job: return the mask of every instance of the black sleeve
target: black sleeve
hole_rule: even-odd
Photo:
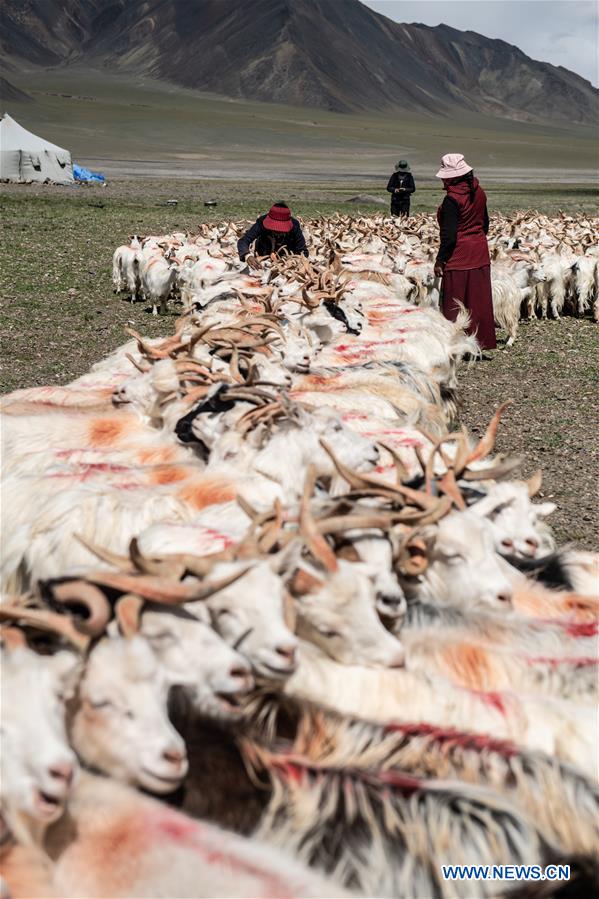
[[[308,251],[305,239],[299,222],[295,221],[293,229],[290,235],[289,247],[290,251],[296,254],[301,254],[308,256]]]
[[[409,174],[408,175],[408,182],[406,188],[407,193],[411,195],[412,194],[416,191],[414,179],[411,173]]]
[[[392,193],[394,190],[396,186],[396,173],[393,173],[390,178],[388,182],[386,190]]]
[[[250,244],[258,238],[261,228],[261,223],[258,219],[245,233],[238,241],[237,247],[240,260],[243,261],[249,252]]]
[[[449,197],[446,196],[441,206],[440,227],[440,246],[436,261],[436,264],[444,265],[450,258],[455,248],[457,240],[457,230],[459,214],[459,208],[456,202]]]
[[[486,236],[488,234],[489,228],[489,218],[487,206],[485,205],[484,215],[483,222],[483,230]]]

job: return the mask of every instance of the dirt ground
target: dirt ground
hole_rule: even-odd
[[[598,483],[599,471],[599,451],[597,441],[599,430],[598,396],[599,376],[599,328],[589,319],[564,318],[558,321],[521,322],[519,340],[510,348],[488,353],[489,360],[469,364],[459,373],[463,406],[462,419],[472,433],[481,435],[492,412],[506,398],[514,401],[501,418],[496,450],[523,457],[522,473],[527,476],[540,467],[543,472],[543,485],[540,498],[556,503],[557,509],[548,519],[560,543],[571,541],[589,548],[596,548],[599,523]]]
[[[124,341],[126,323],[153,337],[172,331],[176,311],[165,318],[153,318],[140,303],[134,305],[113,295],[110,274],[112,252],[130,233],[159,234],[178,229],[194,229],[201,220],[253,218],[282,194],[300,216],[382,210],[380,206],[364,207],[348,202],[351,195],[372,191],[372,185],[314,185],[262,183],[239,185],[227,182],[136,182],[114,182],[106,189],[3,186],[0,190],[0,217],[5,249],[0,275],[2,364],[0,369],[1,389],[7,391],[36,384],[69,382]],[[465,366],[460,375],[463,398],[463,420],[473,433],[481,433],[498,404],[509,397],[515,401],[503,417],[496,449],[524,457],[523,472],[528,475],[540,466],[544,472],[543,498],[553,500],[559,507],[550,519],[560,542],[571,541],[589,548],[595,544],[599,518],[597,480],[599,473],[597,390],[599,379],[599,328],[589,319],[564,318],[559,321],[522,323],[518,341],[510,350],[496,350],[491,359]],[[529,205],[549,213],[558,208],[577,210],[592,201],[584,188],[550,188],[502,186],[493,205],[507,211],[527,195]],[[219,201],[216,211],[205,208],[202,202],[213,195]],[[431,188],[430,197],[421,197],[422,208],[438,201]],[[176,207],[164,205],[171,198],[179,199]]]

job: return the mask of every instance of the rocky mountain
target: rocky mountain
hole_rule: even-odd
[[[0,44],[14,74],[22,63],[49,66],[81,63],[156,77],[191,87],[230,96],[347,112],[372,110],[399,113],[402,109],[442,115],[464,110],[529,121],[555,120],[592,124],[599,118],[599,92],[585,79],[563,68],[532,60],[515,46],[471,32],[462,32],[444,25],[398,24],[364,6],[357,0],[166,0],[3,0],[4,11],[0,21]]]
[[[0,98],[2,101],[25,102],[31,101],[33,98],[28,94],[18,88],[6,78],[0,75]]]

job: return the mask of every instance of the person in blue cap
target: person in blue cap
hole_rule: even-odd
[[[410,211],[410,197],[415,191],[415,186],[414,179],[411,173],[409,165],[406,160],[401,160],[396,164],[394,172],[389,179],[387,187],[387,191],[391,193],[391,215],[398,216],[408,216]]]

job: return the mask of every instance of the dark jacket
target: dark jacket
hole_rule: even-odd
[[[436,212],[440,230],[440,247],[436,262],[444,266],[445,270],[468,270],[482,267],[491,264],[486,236],[489,226],[486,195],[477,178],[473,178],[474,196],[470,199],[470,184],[465,180],[446,187],[447,195]]]
[[[402,198],[409,199],[411,195],[416,190],[414,180],[412,174],[408,172],[397,171],[392,174],[387,185],[387,191],[393,194],[396,188],[406,188],[401,193],[397,195],[400,199]]]
[[[292,230],[285,234],[281,234],[281,240],[275,243],[272,232],[270,232],[263,227],[263,221],[267,215],[262,215],[257,220],[239,240],[237,245],[239,257],[243,261],[250,250],[250,246],[255,240],[255,255],[260,256],[267,256],[284,246],[291,254],[308,256],[307,246],[298,220],[294,218],[291,219],[293,226]]]

